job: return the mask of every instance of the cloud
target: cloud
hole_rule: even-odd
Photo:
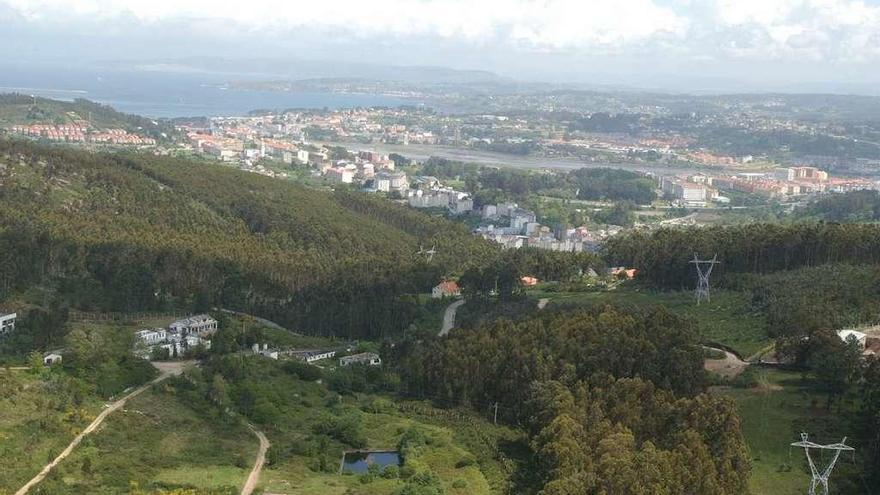
[[[229,33],[245,33],[253,38],[280,39],[297,32],[315,33],[323,43],[336,38],[400,44],[415,38],[480,47],[505,47],[511,51],[614,54],[662,54],[695,60],[720,59],[858,62],[880,59],[880,6],[857,0],[361,0],[253,0],[243,1],[211,0],[0,0],[0,12],[11,11],[25,23],[47,31],[46,26],[106,25],[134,23],[148,27],[191,24],[194,30],[204,30],[206,26],[230,26]],[[215,36],[222,37],[225,30],[218,30]]]

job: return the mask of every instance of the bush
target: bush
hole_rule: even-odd
[[[468,485],[467,481],[463,479],[457,479],[453,482],[452,487],[456,489],[462,489],[467,487]]]
[[[400,474],[400,470],[397,466],[393,465],[389,465],[385,467],[382,473],[382,477],[388,479],[394,479],[398,478]]]
[[[759,372],[757,368],[752,366],[746,368],[743,372],[733,379],[731,383],[734,387],[741,388],[756,388],[759,384]]]
[[[474,459],[470,457],[466,457],[461,459],[455,464],[455,467],[459,469],[475,465],[476,463],[475,459]]]
[[[352,412],[339,416],[332,416],[326,414],[320,418],[313,428],[314,432],[318,434],[328,435],[355,448],[360,448],[366,445],[366,439],[361,429],[361,421],[360,414],[356,412]]]
[[[322,378],[323,374],[321,369],[315,366],[296,360],[290,360],[283,363],[282,367],[285,372],[295,375],[301,380],[306,381],[315,381]]]
[[[415,473],[415,471],[412,467],[404,465],[399,470],[399,477],[402,479],[408,479],[412,477]]]

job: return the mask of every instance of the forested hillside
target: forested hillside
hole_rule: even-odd
[[[95,154],[0,140],[0,249],[7,254],[0,265],[0,291],[6,294],[37,284],[53,284],[64,302],[83,309],[124,311],[154,309],[201,309],[216,305],[254,312],[306,332],[361,337],[382,337],[409,325],[415,310],[414,294],[426,292],[444,274],[493,255],[494,247],[471,236],[463,227],[388,202],[356,193],[326,193],[210,164],[142,154]],[[435,245],[438,253],[430,263],[415,254],[420,244]]]
[[[484,410],[487,404],[498,403],[502,420],[526,425],[538,466],[537,481],[544,495],[635,493],[739,494],[745,492],[749,463],[734,406],[726,400],[703,394],[702,352],[690,325],[661,308],[620,310],[610,307],[596,307],[585,311],[536,316],[517,322],[502,320],[453,332],[449,337],[402,355],[401,373],[410,394],[437,398],[449,403],[475,405]]]

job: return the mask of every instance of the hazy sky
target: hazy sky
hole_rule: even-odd
[[[774,89],[876,92],[880,76],[880,0],[309,0],[211,0],[0,0],[0,56],[15,60],[137,59],[210,55],[235,57],[250,56],[334,59],[406,65],[433,65],[486,70],[526,80],[569,81],[687,89],[709,89],[741,86],[745,89]]]

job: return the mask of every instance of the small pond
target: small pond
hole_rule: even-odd
[[[399,453],[395,451],[383,451],[379,452],[346,452],[343,457],[342,466],[342,472],[363,473],[367,471],[369,466],[374,464],[379,466],[380,470],[390,465],[400,466],[401,462]]]

